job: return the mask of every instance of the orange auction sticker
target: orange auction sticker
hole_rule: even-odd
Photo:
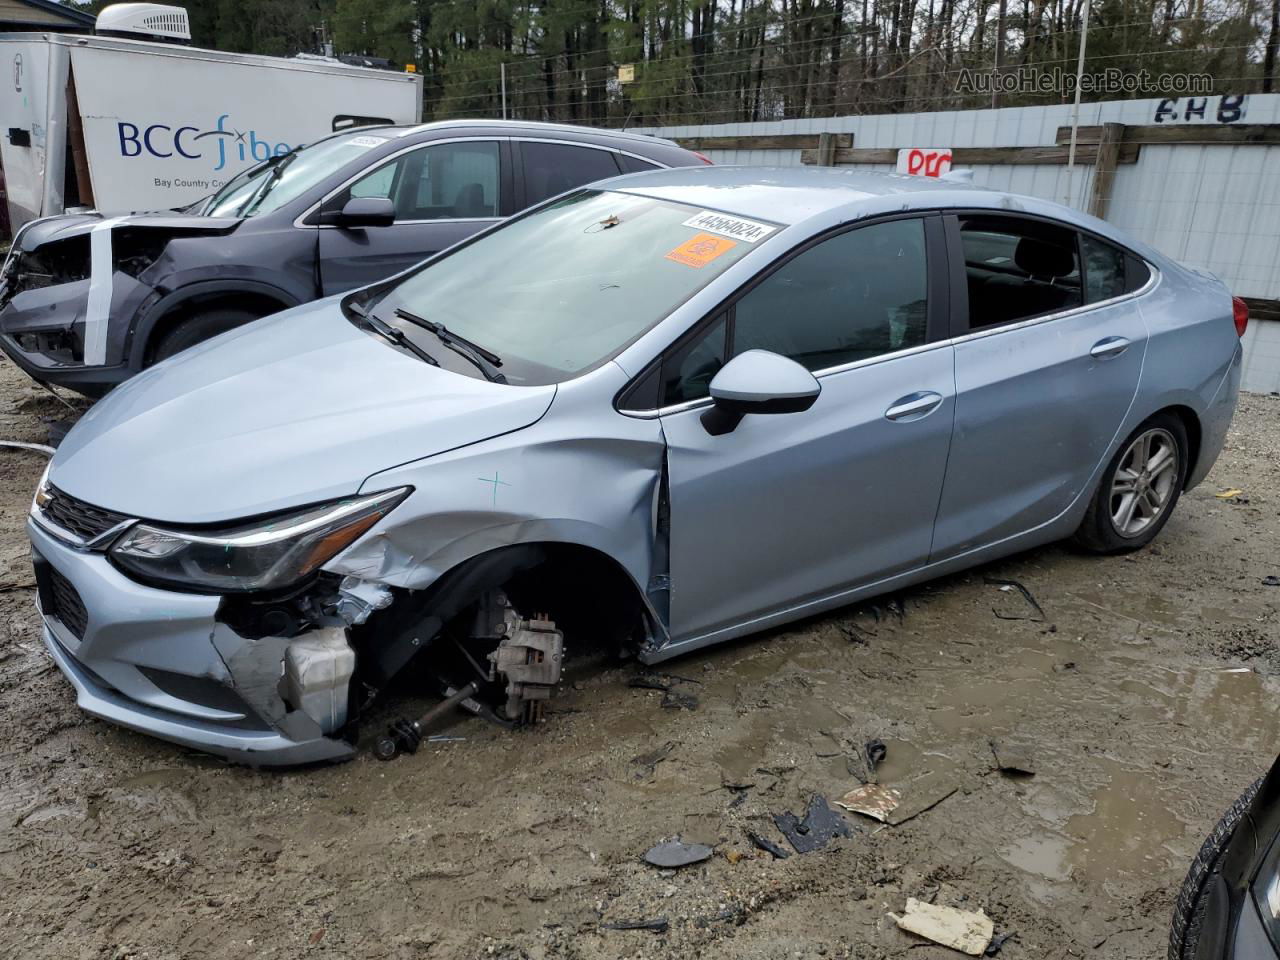
[[[698,233],[692,238],[666,254],[665,258],[699,269],[737,245],[736,241],[706,233]]]

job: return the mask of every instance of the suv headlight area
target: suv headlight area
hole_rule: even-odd
[[[113,563],[135,579],[173,586],[184,591],[207,593],[238,593],[285,588],[305,578],[358,538],[405,499],[413,488],[404,487],[360,497],[332,501],[289,513],[221,529],[181,530],[140,522],[124,533],[108,552]]]

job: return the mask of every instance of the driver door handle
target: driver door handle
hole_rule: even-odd
[[[1118,336],[1111,336],[1103,339],[1094,344],[1090,351],[1090,355],[1096,359],[1107,359],[1118,356],[1126,350],[1130,343],[1129,339]]]
[[[885,418],[894,421],[899,421],[919,419],[929,414],[942,403],[943,398],[940,394],[930,391],[920,391],[900,398],[885,411]]]

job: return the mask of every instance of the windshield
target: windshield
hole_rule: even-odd
[[[744,237],[761,238],[777,229],[681,204],[615,192],[582,191],[514,221],[416,272],[367,307],[381,319],[393,323],[397,310],[414,313],[502,359],[501,373],[512,384],[543,384],[564,381],[614,355],[752,249]],[[398,324],[409,338],[439,356],[438,341],[419,327]],[[708,221],[717,232],[689,224]],[[749,232],[731,238],[735,225]],[[474,368],[449,366],[477,376]]]
[[[387,138],[367,133],[354,133],[343,136],[331,137],[245,170],[229,181],[207,201],[202,212],[206,217],[248,217],[273,211],[295,199],[343,166],[372,148],[387,142]]]

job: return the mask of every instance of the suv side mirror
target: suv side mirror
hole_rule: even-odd
[[[324,222],[344,228],[380,227],[392,225],[396,218],[395,204],[389,198],[367,197],[353,197],[347,201],[341,210],[328,213],[324,218]]]
[[[701,416],[701,422],[711,435],[720,435],[733,431],[746,414],[772,414],[802,412],[811,408],[821,392],[821,386],[811,373],[799,363],[775,353],[757,349],[747,351],[732,358],[712,379],[709,390],[715,404]]]

